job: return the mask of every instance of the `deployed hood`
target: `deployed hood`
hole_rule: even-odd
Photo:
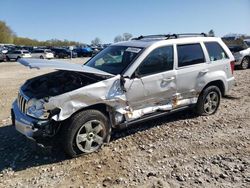
[[[72,63],[55,60],[50,60],[36,59],[26,58],[22,58],[18,60],[19,63],[30,68],[30,69],[34,68],[38,69],[43,68],[49,68],[57,70],[75,71],[80,72],[96,74],[101,75],[110,76],[114,76],[114,75],[91,67],[79,64]]]

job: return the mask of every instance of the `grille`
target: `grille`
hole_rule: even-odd
[[[26,114],[27,110],[26,108],[27,100],[19,93],[18,92],[18,96],[17,100],[18,106],[21,112],[25,114]]]

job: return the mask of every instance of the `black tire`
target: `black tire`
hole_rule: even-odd
[[[44,59],[44,58],[41,54],[40,59]]]
[[[6,57],[6,60],[9,61],[10,61],[10,59],[7,55]]]
[[[78,113],[71,117],[63,127],[62,134],[62,144],[67,155],[71,157],[76,157],[82,154],[86,154],[94,152],[98,150],[102,146],[104,142],[109,142],[111,134],[111,128],[108,119],[104,114],[99,111],[95,110],[87,110]],[[91,129],[89,127],[93,128],[89,131],[87,131],[87,126],[89,130]],[[102,138],[102,140],[99,139]]]
[[[214,114],[217,110],[220,104],[221,97],[221,93],[220,89],[216,86],[208,86],[203,90],[199,96],[196,106],[195,110],[198,115],[206,116]],[[215,95],[216,96],[214,100],[212,99]],[[211,100],[210,102],[208,98],[211,98]]]
[[[248,57],[244,57],[241,62],[240,67],[243,71],[244,70],[248,68],[250,64],[250,58]]]

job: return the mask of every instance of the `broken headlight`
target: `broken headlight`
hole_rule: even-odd
[[[49,114],[44,108],[44,102],[46,102],[42,99],[30,99],[27,104],[27,115],[40,119],[47,119],[49,115]]]

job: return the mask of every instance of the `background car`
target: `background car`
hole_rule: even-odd
[[[46,59],[50,59],[54,58],[54,56],[53,52],[49,49],[34,49],[32,52],[32,57],[35,58]]]
[[[240,38],[223,38],[223,40],[229,48],[230,50],[233,54],[235,58],[235,66],[240,68],[241,69],[247,69],[250,65],[250,53],[249,40],[243,40]]]
[[[244,41],[247,46],[250,47],[250,39],[245,39]]]
[[[6,60],[6,56],[1,50],[0,52],[0,62],[1,62]]]
[[[76,54],[77,52],[77,56],[80,57],[91,57],[93,53],[93,49],[90,47],[86,46],[83,46],[79,47],[73,50]]]
[[[6,58],[9,62],[9,60],[14,60],[12,59],[17,60],[20,58],[30,58],[32,57],[30,52],[26,50],[15,50],[11,51],[7,51],[9,52],[6,54]]]
[[[236,46],[229,46],[230,51],[232,52],[235,58],[235,66],[237,66],[244,70],[248,68],[250,64],[250,48],[246,48],[242,46],[238,45],[234,45]]]
[[[50,50],[54,53],[54,57],[57,58],[70,58],[71,56],[71,51],[67,49],[61,48],[53,48]],[[77,53],[73,51],[72,52],[72,58],[76,58],[77,57]]]

